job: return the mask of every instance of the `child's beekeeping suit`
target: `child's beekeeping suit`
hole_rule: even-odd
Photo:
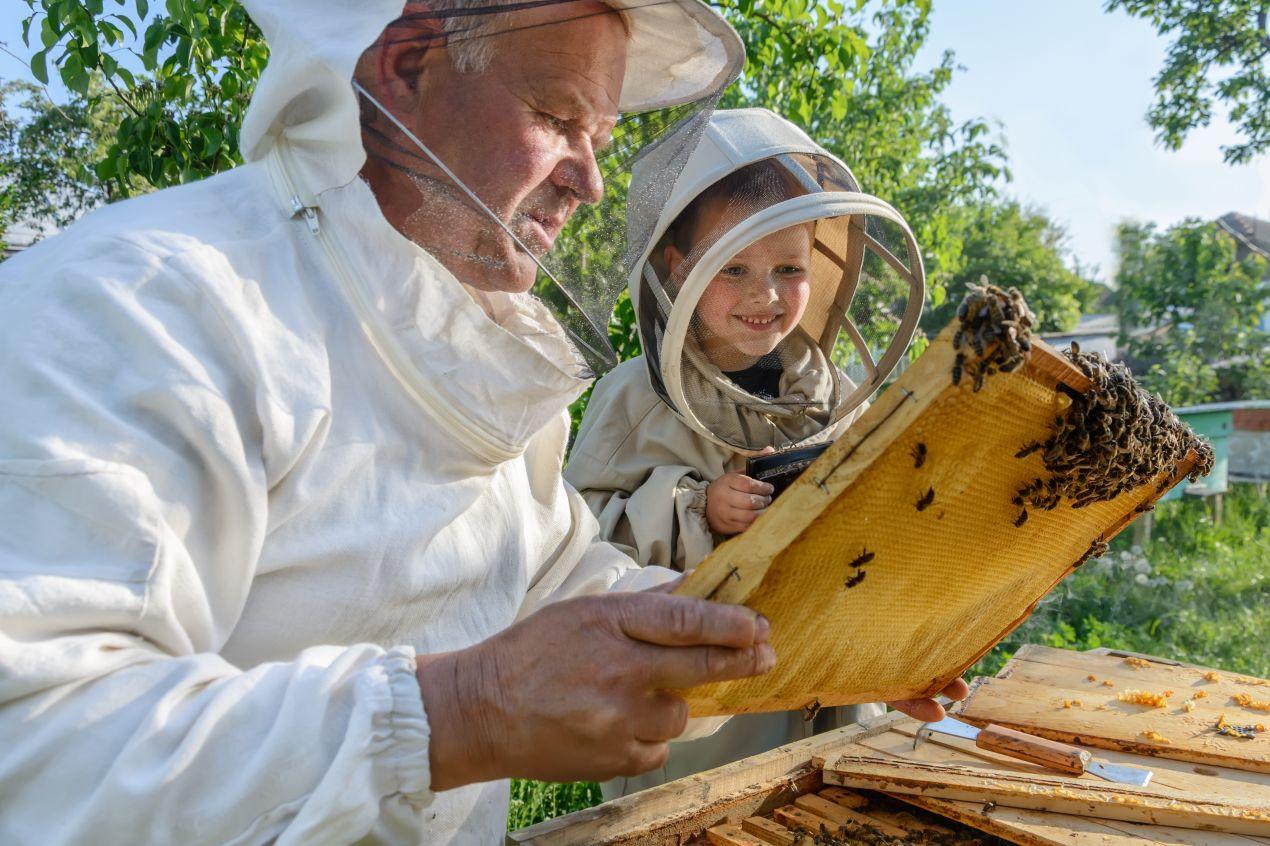
[[[746,459],[770,447],[778,450],[833,441],[862,411],[867,400],[899,362],[915,330],[924,295],[924,271],[913,235],[902,217],[883,200],[861,193],[849,169],[789,122],[764,109],[716,112],[678,179],[645,247],[628,280],[644,355],[621,364],[596,385],[566,469],[566,479],[578,489],[599,518],[603,535],[643,563],[690,570],[722,540],[711,532],[705,512],[707,486],[726,472],[744,472]],[[785,231],[810,239],[809,291],[799,325],[741,374],[729,369],[730,340],[706,322],[702,295],[733,258],[761,239]],[[811,733],[801,714],[768,714],[735,718],[713,737],[674,747],[668,767],[608,788],[625,793],[752,754]],[[744,168],[755,176],[707,214],[696,211],[695,232],[685,235],[680,215],[709,187]],[[635,166],[632,196],[649,193],[643,183],[665,178],[655,150]],[[868,705],[834,710],[827,724],[843,724],[878,711]],[[672,270],[665,256],[671,242],[681,247],[683,257]],[[767,370],[769,391],[755,390],[753,377]],[[637,221],[642,210],[632,204],[628,216]]]

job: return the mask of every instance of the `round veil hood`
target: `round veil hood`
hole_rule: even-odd
[[[884,201],[862,192],[849,168],[791,123],[764,108],[714,112],[663,204],[629,208],[629,224],[651,232],[627,280],[653,388],[694,431],[724,446],[744,452],[814,443],[876,391],[898,364],[916,330],[924,298],[924,271],[915,238],[903,217]],[[630,194],[636,200],[667,176],[655,150],[635,165]]]

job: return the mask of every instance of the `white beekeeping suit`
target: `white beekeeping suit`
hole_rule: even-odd
[[[559,473],[568,431],[566,407],[588,383],[559,324],[537,299],[487,292],[479,303],[441,263],[391,226],[359,171],[365,159],[351,74],[360,55],[402,11],[402,0],[246,3],[272,48],[241,137],[247,164],[205,181],[108,207],[0,267],[0,807],[0,843],[495,843],[503,837],[508,798],[506,781],[431,793],[426,721],[413,656],[459,649],[488,638],[547,599],[616,587],[640,589],[666,576],[630,570],[628,558],[594,539],[595,521]],[[695,0],[651,6],[686,77],[628,81],[623,90],[682,88],[681,104],[735,76],[741,56],[735,34]],[[649,24],[632,11],[632,45]]]

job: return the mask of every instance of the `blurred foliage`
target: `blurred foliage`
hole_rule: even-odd
[[[1101,647],[1133,651],[1270,678],[1270,549],[1270,500],[1251,484],[1237,484],[1226,494],[1222,524],[1213,523],[1209,502],[1190,496],[1157,505],[1152,540],[1145,550],[1132,544],[1132,530],[1121,533],[1105,556],[1093,560],[1064,581],[1042,601],[1036,612],[974,667],[967,676],[995,674],[1018,647],[1028,642],[1081,651]]]
[[[63,227],[84,211],[115,196],[111,185],[98,182],[90,169],[92,162],[105,153],[104,138],[120,117],[117,101],[108,98],[80,99],[62,106],[52,102],[40,87],[22,80],[0,83],[0,236],[17,222]]]
[[[1151,22],[1161,34],[1172,38],[1164,66],[1154,80],[1157,98],[1147,114],[1148,123],[1156,130],[1157,140],[1169,150],[1179,150],[1191,130],[1210,125],[1217,104],[1225,104],[1229,119],[1241,136],[1238,143],[1222,148],[1225,161],[1230,164],[1247,163],[1270,148],[1270,31],[1268,27],[1270,4],[1263,0],[1107,0],[1107,11],[1121,10]]]
[[[592,782],[560,783],[548,783],[517,779],[512,781],[510,805],[507,828],[512,831],[577,810],[592,807],[603,801],[599,785]]]
[[[1002,288],[1017,287],[1038,317],[1041,331],[1068,331],[1076,326],[1082,313],[1093,308],[1101,290],[1069,266],[1072,262],[1065,245],[1067,237],[1065,230],[1037,209],[1026,207],[1014,200],[978,202],[963,208],[957,228],[962,237],[962,258],[959,268],[948,281],[948,300],[942,306],[928,310],[922,323],[927,332],[934,334],[951,320],[968,287],[984,279]]]
[[[1161,232],[1152,224],[1124,223],[1117,229],[1117,248],[1120,264],[1114,301],[1120,317],[1121,339],[1143,384],[1173,405],[1185,405],[1220,399],[1265,398],[1264,389],[1270,377],[1266,351],[1270,337],[1259,327],[1267,306],[1267,260],[1253,254],[1239,258],[1237,241],[1216,224],[1190,219]]]

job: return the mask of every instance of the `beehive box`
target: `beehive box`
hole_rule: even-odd
[[[921,724],[897,712],[803,740],[508,834],[509,846],[673,846],[841,843],[857,846],[988,846],[1004,842],[1037,846],[1132,846],[1143,843],[1182,846],[1270,846],[1270,777],[1214,764],[1198,768],[1189,762],[1119,750],[1090,749],[1096,760],[1153,771],[1150,790],[1109,783],[1090,775],[1074,778],[976,747],[973,741],[936,734],[918,747],[913,742]],[[1090,653],[1063,653],[1069,662],[1096,663],[1100,657]]]
[[[676,593],[747,605],[770,618],[778,666],[765,676],[703,686],[684,692],[694,716],[779,710],[933,696],[1025,619],[1042,596],[1194,467],[1196,453],[1116,498],[1075,509],[1066,501],[1051,510],[1031,509],[1024,523],[1015,499],[1022,485],[1047,475],[1039,452],[1016,458],[1023,446],[1044,441],[1076,397],[1089,391],[1092,382],[1063,355],[1037,341],[1020,367],[988,376],[977,391],[971,378],[954,379],[956,321],[745,533],[722,544],[681,583]]]

